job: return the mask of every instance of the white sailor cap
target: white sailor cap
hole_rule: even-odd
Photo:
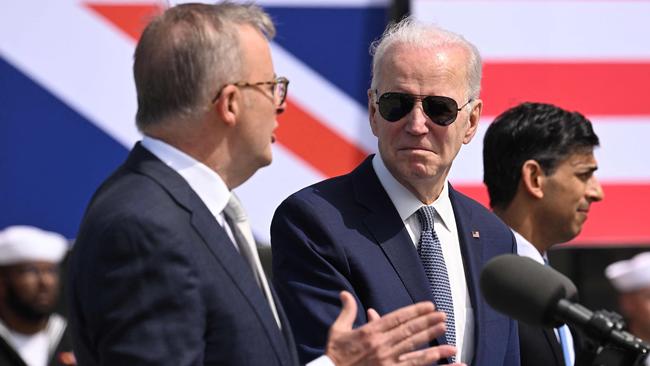
[[[628,260],[619,261],[611,264],[607,267],[605,273],[608,278],[616,289],[622,292],[626,292],[648,287],[650,289],[650,251],[646,252],[643,252]]]
[[[27,226],[12,226],[0,231],[0,266],[9,265],[26,262],[39,261],[58,263],[62,260],[68,248],[68,241],[61,235],[53,232],[49,232],[35,227]]]

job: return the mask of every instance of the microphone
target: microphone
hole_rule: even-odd
[[[547,266],[542,265],[529,258],[510,254],[496,257],[489,261],[481,272],[480,283],[481,290],[487,302],[495,309],[512,317],[517,320],[536,326],[555,328],[564,323],[555,316],[555,305],[562,299],[569,299],[573,300],[577,298],[577,288],[567,277]]]
[[[574,302],[577,298],[577,289],[570,279],[548,266],[543,265],[529,258],[510,254],[496,257],[488,262],[481,273],[480,280],[480,288],[488,304],[497,310],[519,321],[535,326],[554,328],[567,323],[582,329],[585,333],[594,339],[608,342],[616,346],[644,355],[649,352],[650,346],[637,337],[621,329],[601,311],[595,313],[583,306]]]

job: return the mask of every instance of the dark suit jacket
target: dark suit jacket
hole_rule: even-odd
[[[371,307],[383,314],[416,302],[426,300],[433,301],[428,282],[416,250],[397,212],[377,177],[368,158],[350,174],[324,181],[295,193],[282,203],[275,213],[271,229],[273,252],[274,283],[292,324],[301,360],[306,361],[321,353],[328,327],[335,319],[340,309],[339,292],[344,289],[353,293],[360,305],[355,326],[366,323],[365,310]],[[476,202],[450,188],[450,196],[456,219],[475,322],[475,354],[472,365],[478,366],[519,365],[519,349],[516,323],[488,306],[479,292],[479,274],[485,262],[497,255],[515,252],[516,246],[512,233],[499,219]],[[480,238],[473,238],[471,231],[479,231]]]
[[[519,324],[519,337],[521,357],[521,365],[526,366],[565,366],[563,352],[562,348],[553,329],[537,327],[521,322]],[[573,338],[574,350],[576,358],[575,365],[582,365],[582,353],[589,350],[590,344],[584,335],[573,327],[569,327]]]
[[[76,355],[80,365],[297,365],[292,336],[281,306],[278,311],[285,326],[280,330],[248,264],[238,253],[224,230],[184,179],[137,143],[124,164],[96,192],[85,214],[70,262],[69,273],[69,305]]]
[[[529,366],[565,366],[562,348],[556,337],[553,329],[541,328],[528,325],[524,323],[519,323],[519,333],[520,341],[521,361],[522,365]]]

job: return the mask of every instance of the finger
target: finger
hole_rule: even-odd
[[[439,345],[441,346],[436,346],[403,354],[398,359],[398,365],[429,365],[433,362],[448,358],[456,354],[456,347],[449,345]],[[463,364],[453,364],[458,366]]]
[[[412,330],[403,331],[396,337],[391,334],[392,339],[386,342],[393,342],[391,348],[391,353],[396,356],[416,350],[422,346],[426,346],[429,342],[445,333],[446,325],[444,321],[433,325],[431,325],[419,331],[409,334]]]
[[[371,322],[379,319],[382,317],[378,314],[379,313],[372,308],[369,308],[367,311],[368,322]]]
[[[371,323],[380,331],[387,331],[407,322],[412,319],[435,312],[435,308],[432,302],[421,302],[398,309],[385,315],[378,320]]]
[[[424,315],[411,319],[397,327],[385,332],[387,343],[394,346],[399,344],[400,348],[396,348],[397,354],[411,351],[437,337],[443,335],[446,328],[445,324],[446,316],[443,312],[432,312],[432,313]]]
[[[332,326],[334,328],[344,330],[351,330],[357,314],[357,306],[356,301],[350,293],[346,291],[342,291],[340,294],[340,299],[342,303],[342,307],[341,311]]]

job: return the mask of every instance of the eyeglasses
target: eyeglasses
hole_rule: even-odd
[[[243,82],[231,83],[223,86],[232,85],[239,87],[253,87],[265,85],[272,85],[273,88],[272,93],[276,106],[281,106],[284,102],[287,96],[289,80],[285,77],[278,77],[271,81],[256,82],[254,83]],[[212,101],[213,104],[219,97],[223,88],[222,87]]]
[[[474,99],[470,99],[459,108],[457,102],[450,97],[442,96],[413,95],[404,93],[392,92],[388,92],[381,95],[377,101],[379,112],[382,117],[390,122],[396,122],[408,114],[414,107],[416,100],[421,100],[423,110],[432,122],[441,126],[447,126],[453,123],[457,117],[459,111],[460,111]]]

